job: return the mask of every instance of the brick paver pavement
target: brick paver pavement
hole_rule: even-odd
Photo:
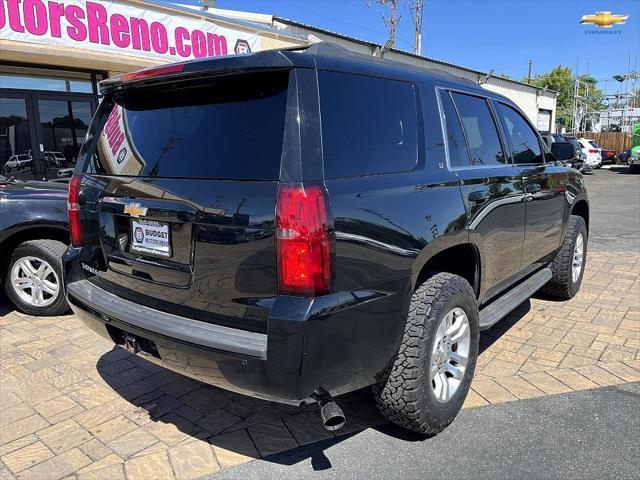
[[[51,318],[30,317],[11,310],[5,300],[0,316],[0,479],[145,479],[195,478],[257,458],[334,436],[322,428],[314,407],[298,408],[270,403],[220,390],[163,370],[112,345],[87,330],[74,316]],[[591,252],[581,292],[568,303],[534,299],[522,305],[506,319],[481,336],[481,351],[477,371],[465,408],[640,380],[640,254]],[[349,420],[340,435],[382,424],[367,390],[339,399]]]

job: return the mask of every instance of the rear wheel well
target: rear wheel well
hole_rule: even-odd
[[[0,249],[4,254],[0,259],[0,282],[4,279],[10,259],[16,247],[25,241],[43,239],[56,240],[68,245],[69,243],[69,232],[61,228],[49,227],[34,227],[19,231],[4,240],[0,245]]]
[[[480,278],[479,255],[476,248],[470,244],[460,244],[446,249],[433,256],[422,268],[415,286],[416,289],[425,281],[429,274],[436,272],[446,272],[457,275],[467,280],[473,289],[477,297],[479,293]]]
[[[573,205],[571,212],[572,215],[576,215],[582,217],[585,222],[587,229],[587,233],[589,230],[589,208],[588,203],[584,200],[580,200]]]

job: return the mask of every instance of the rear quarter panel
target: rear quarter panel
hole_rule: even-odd
[[[325,181],[331,204],[336,233],[335,264],[335,287],[338,292],[350,291],[357,295],[359,291],[377,292],[385,297],[370,303],[361,304],[342,315],[334,316],[330,322],[309,320],[306,327],[308,338],[331,338],[330,346],[305,344],[305,363],[324,366],[320,369],[329,379],[352,374],[351,384],[355,387],[373,383],[372,373],[382,372],[397,352],[403,335],[412,292],[422,268],[432,256],[450,246],[468,242],[465,208],[461,198],[458,177],[447,169],[439,115],[432,84],[418,84],[421,108],[423,140],[416,169],[409,172],[381,175],[331,179]]]
[[[66,202],[66,194],[51,193],[35,194],[9,194],[3,193],[0,188],[0,248],[3,242],[15,234],[26,229],[41,227],[56,228],[64,231],[68,231],[68,218]]]
[[[567,227],[570,216],[574,207],[578,202],[583,201],[589,203],[587,190],[583,176],[580,172],[572,169],[567,176],[568,176],[565,193],[566,208],[565,209],[565,216],[563,224],[563,239],[567,231]]]

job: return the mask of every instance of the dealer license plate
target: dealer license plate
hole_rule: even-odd
[[[171,257],[171,249],[169,224],[167,223],[145,220],[131,220],[131,243],[130,250],[133,252],[142,253],[167,257]]]

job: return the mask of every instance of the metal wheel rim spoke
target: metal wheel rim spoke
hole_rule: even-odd
[[[26,274],[29,275],[33,275],[36,273],[36,269],[32,265],[30,260],[23,258],[17,263],[20,265],[20,269]]]
[[[584,238],[581,232],[576,239],[573,255],[572,264],[572,279],[574,283],[578,281],[582,270],[583,265],[584,253]]]
[[[434,396],[438,402],[446,403],[454,396],[464,378],[470,350],[470,330],[468,317],[463,309],[455,307],[444,315],[434,335],[430,369],[430,383]]]
[[[461,355],[456,352],[452,352],[449,356],[450,362],[453,361],[457,366],[466,367],[468,359],[467,357]]]
[[[23,289],[31,287],[32,283],[30,279],[25,277],[19,277],[14,281],[14,285],[16,288]]]
[[[49,281],[45,280],[44,280],[41,285],[42,290],[47,293],[51,295],[56,295],[58,290],[57,285]]]
[[[60,289],[60,281],[53,267],[47,262],[40,258],[30,256],[21,258],[13,265],[10,275],[10,281],[17,296],[24,302],[33,306],[44,307],[50,305],[57,299]]]

